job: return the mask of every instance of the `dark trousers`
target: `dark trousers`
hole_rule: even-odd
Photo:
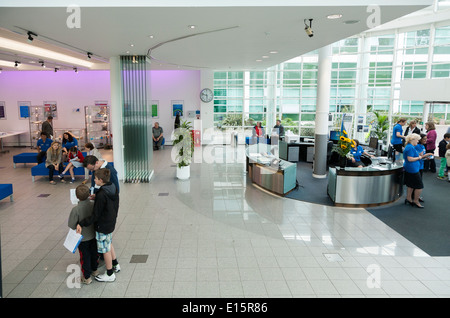
[[[88,241],[83,241],[79,244],[78,248],[80,256],[80,260],[81,268],[83,275],[86,279],[90,277],[92,273],[98,269],[98,258],[96,238]]]
[[[46,151],[42,151],[38,153],[37,156],[37,160],[38,164],[43,163],[41,162],[45,161],[46,155]]]
[[[47,167],[49,170],[49,180],[51,181],[53,180],[53,176],[55,169],[54,165],[50,164],[52,165],[47,166]],[[64,167],[62,163],[60,163],[58,167],[58,170],[59,174],[63,174],[62,173],[64,169]]]
[[[429,172],[436,173],[436,164],[435,159],[430,159],[428,160],[424,160],[424,169],[422,169],[426,172],[431,171]],[[434,149],[432,150],[426,150],[426,153],[434,153]]]

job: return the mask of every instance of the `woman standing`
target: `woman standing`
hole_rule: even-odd
[[[411,206],[415,206],[419,208],[424,208],[420,203],[419,199],[423,188],[423,184],[422,179],[420,175],[420,160],[431,155],[429,154],[425,154],[422,156],[417,152],[416,147],[418,143],[421,138],[419,134],[412,134],[406,137],[406,146],[403,152],[404,164],[404,171],[405,169],[404,178],[405,184],[407,188],[407,197],[405,200],[405,204],[410,204]]]
[[[428,122],[425,124],[425,128],[427,132],[427,134],[426,153],[430,153],[430,156],[434,155],[434,154],[436,147],[436,141],[437,135],[434,122]],[[428,172],[436,173],[436,164],[434,158],[431,158],[431,159],[424,162],[424,172]]]
[[[180,116],[179,112],[177,112],[174,124],[174,130],[175,130],[180,127]]]
[[[403,127],[406,123],[406,119],[404,118],[400,118],[396,124],[393,129],[393,133],[391,139],[391,144],[395,151],[395,160],[399,160],[399,156],[403,151],[403,139],[405,138],[403,135]]]
[[[65,182],[62,175],[63,169],[62,154],[62,150],[60,142],[54,141],[49,149],[47,150],[45,166],[49,169],[49,176],[50,184],[54,185],[56,183],[53,179],[54,172],[55,170],[59,172],[59,176],[60,180],[64,183]]]
[[[405,137],[413,133],[419,134],[420,136],[421,132],[420,130],[417,126],[417,124],[415,120],[411,120],[409,123],[409,124],[404,133],[404,135]]]

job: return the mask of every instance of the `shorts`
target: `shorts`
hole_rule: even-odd
[[[397,145],[392,145],[394,149],[398,152],[403,153],[403,148],[402,144],[395,144]]]
[[[106,253],[110,251],[111,247],[112,237],[112,233],[107,234],[99,233],[101,232],[96,232],[97,248],[98,253]]]

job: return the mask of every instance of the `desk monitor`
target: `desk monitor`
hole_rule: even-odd
[[[371,148],[375,150],[377,150],[378,144],[378,138],[374,137],[370,137],[369,146]]]

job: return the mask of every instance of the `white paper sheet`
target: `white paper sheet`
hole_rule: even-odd
[[[64,244],[63,244],[70,252],[75,253],[76,250],[83,237],[81,234],[76,233],[76,231],[72,229],[69,229],[69,231],[66,237]]]

